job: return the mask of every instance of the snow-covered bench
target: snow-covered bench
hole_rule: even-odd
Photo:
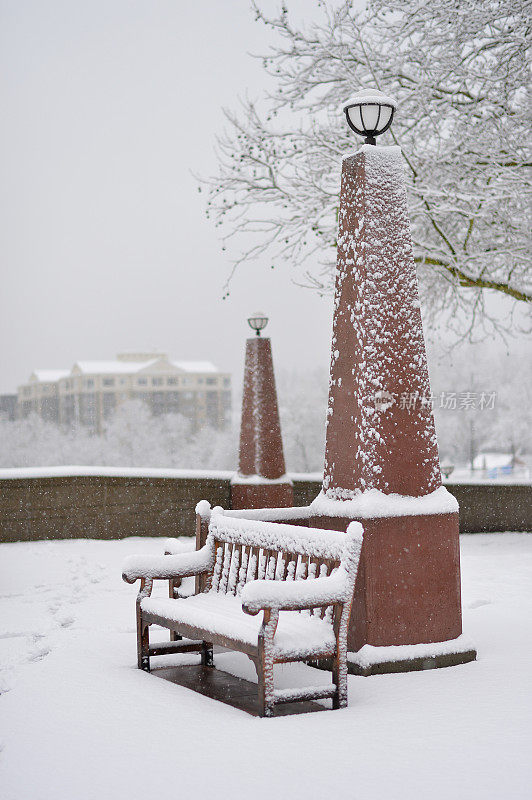
[[[275,703],[332,698],[333,709],[347,706],[347,630],[362,541],[362,526],[355,522],[343,533],[226,516],[220,507],[212,510],[206,544],[195,552],[157,556],[130,556],[124,565],[123,578],[129,583],[141,580],[137,604],[138,667],[150,671],[150,657],[165,653],[200,651],[204,665],[213,666],[212,645],[216,644],[246,653],[255,664],[258,677],[259,712],[261,716],[272,716]],[[277,662],[332,659],[333,686],[274,691],[273,665]],[[189,576],[201,576],[197,594],[187,597],[151,598],[153,581],[157,579],[176,581]],[[194,641],[173,641],[149,647],[149,627],[153,623]],[[262,610],[262,620],[255,617]]]

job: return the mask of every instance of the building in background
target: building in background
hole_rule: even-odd
[[[209,425],[222,430],[230,420],[231,404],[231,376],[221,372],[210,362],[171,361],[166,353],[123,353],[111,361],[80,361],[75,363],[71,370],[35,370],[27,383],[18,387],[17,418],[24,418],[35,412],[45,420],[67,426],[83,425],[100,433],[104,422],[123,401],[130,399],[140,399],[149,406],[153,414],[176,413],[187,417],[196,429]]]
[[[0,421],[12,421],[16,419],[17,413],[17,394],[5,394],[0,396]]]

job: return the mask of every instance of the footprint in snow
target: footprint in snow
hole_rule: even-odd
[[[71,616],[67,615],[65,615],[65,616],[57,618],[57,621],[60,626],[64,628],[68,627],[74,623],[75,622],[75,618]]]
[[[43,660],[50,652],[50,648],[43,644],[42,646],[34,648],[28,655],[28,660],[34,662]]]
[[[474,609],[487,605],[491,604],[492,602],[491,600],[481,599],[474,601],[468,605],[469,610],[470,609]]]

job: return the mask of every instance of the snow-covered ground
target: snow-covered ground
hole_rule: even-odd
[[[349,679],[350,707],[345,710],[262,720],[136,670],[134,603],[136,588],[121,583],[122,558],[133,552],[162,552],[161,539],[139,539],[105,542],[87,540],[0,544],[0,661],[2,665],[0,708],[0,796],[5,800],[113,800],[140,797],[191,798],[197,794],[220,798],[320,798],[336,796],[352,800],[475,799],[529,798],[532,784],[532,534],[504,534],[461,536],[464,630],[478,644],[478,662],[443,670]],[[298,665],[278,669],[278,686],[330,682],[329,674]],[[219,666],[240,676],[255,680],[252,665],[245,656],[224,653],[215,657]]]

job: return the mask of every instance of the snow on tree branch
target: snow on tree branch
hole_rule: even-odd
[[[398,110],[391,130],[382,139],[400,144],[405,160],[415,253],[425,307],[434,314],[444,314],[448,325],[461,335],[471,335],[479,326],[513,328],[513,317],[503,322],[487,310],[486,289],[512,299],[518,307],[532,302],[530,255],[530,153],[527,147],[530,118],[527,91],[531,1],[514,0],[434,0],[429,4],[413,0],[369,0],[366,12],[357,11],[349,0],[336,5],[320,2],[320,20],[301,26],[294,25],[285,7],[274,17],[268,17],[253,3],[255,15],[273,34],[270,50],[260,58],[275,88],[257,102],[245,97],[238,112],[226,110],[227,130],[218,137],[219,174],[204,180],[208,187],[207,212],[222,229],[224,244],[236,236],[245,247],[235,264],[266,253],[283,257],[299,270],[297,280],[326,293],[333,287],[341,155],[360,144],[348,130],[338,109],[343,101],[360,87],[375,87],[397,98]]]

